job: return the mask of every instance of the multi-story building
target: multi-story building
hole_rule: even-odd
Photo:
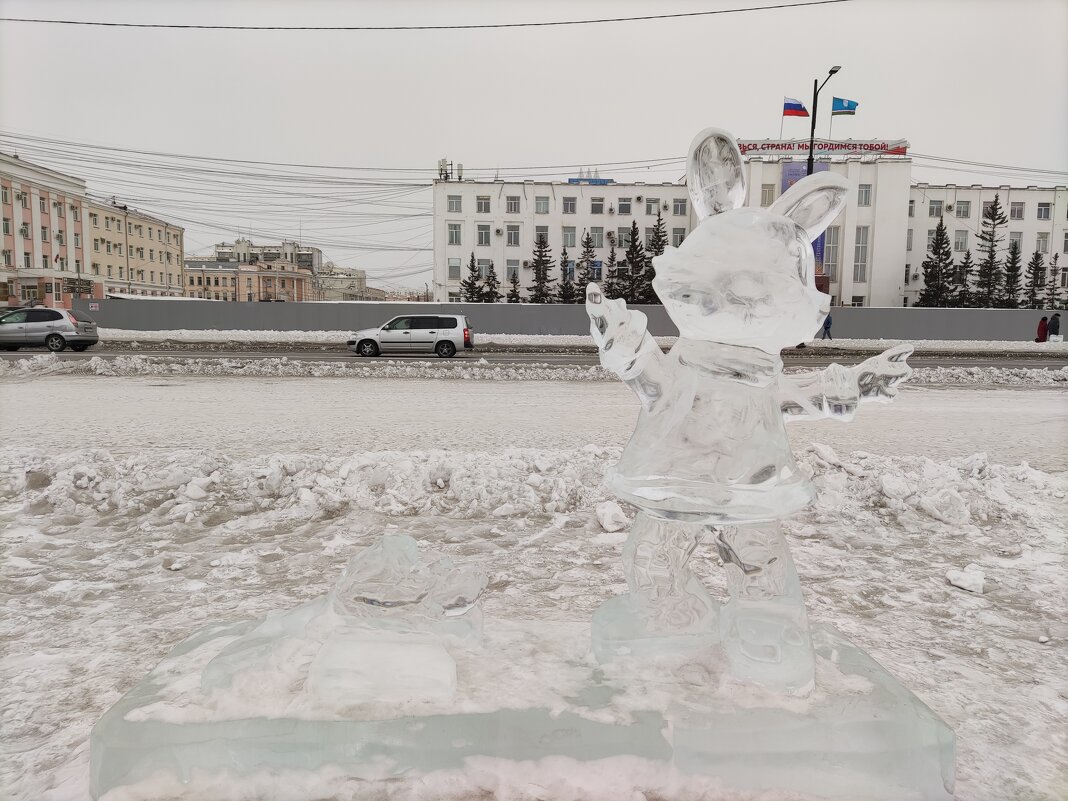
[[[293,241],[285,240],[278,244],[256,246],[249,239],[239,238],[233,243],[219,243],[214,246],[215,260],[249,263],[283,261],[312,270],[313,273],[318,273],[323,267],[322,251],[317,247],[305,246]]]
[[[816,157],[815,170],[841,174],[850,184],[848,205],[815,244],[818,286],[830,294],[834,305],[895,306],[914,304],[922,287],[922,263],[939,214],[944,213],[958,259],[968,247],[974,251],[984,205],[997,193],[1009,219],[1003,249],[1011,239],[1019,239],[1025,264],[1035,250],[1050,255],[1057,249],[1068,259],[1068,190],[1061,188],[970,187],[911,185],[911,162],[902,148],[891,153]],[[524,289],[532,283],[530,263],[535,237],[544,234],[558,266],[561,248],[566,245],[570,262],[577,258],[584,233],[591,233],[601,267],[613,242],[622,261],[632,219],[637,222],[644,241],[648,241],[658,211],[663,216],[669,243],[677,246],[699,222],[691,210],[685,183],[617,183],[608,179],[575,178],[563,183],[457,180],[450,177],[437,180],[434,186],[434,298],[439,301],[458,300],[472,253],[482,275],[492,262],[505,291],[512,274],[518,274]],[[746,151],[747,205],[767,207],[807,171],[804,157],[770,155],[758,145]],[[1061,275],[1068,286],[1067,269]]]
[[[1032,186],[1024,188],[1004,186],[992,187],[973,185],[964,187],[918,183],[911,188],[908,206],[908,230],[903,274],[905,278],[903,301],[913,304],[923,286],[923,264],[939,218],[943,219],[953,247],[955,261],[959,261],[969,249],[977,263],[980,259],[978,238],[985,209],[996,197],[1009,223],[1002,230],[1002,259],[1011,241],[1017,241],[1024,266],[1036,252],[1042,254],[1047,264],[1054,253],[1060,253],[1061,268],[1068,268],[1068,187],[1043,188]],[[1061,288],[1068,288],[1068,269],[1061,269],[1059,280]]]
[[[85,231],[89,277],[95,282],[103,282],[105,294],[114,295],[173,297],[183,295],[182,269],[184,250],[184,228],[117,203],[91,200],[88,205],[87,225]]]
[[[2,252],[0,256],[0,306],[39,303],[61,308],[70,308],[72,295],[99,295],[101,286],[89,279],[87,259],[87,207],[86,186],[83,180],[26,162],[16,156],[0,154],[0,209],[2,213]]]
[[[386,296],[385,290],[367,286],[366,271],[359,269],[350,269],[342,268],[328,262],[316,276],[316,285],[323,301],[347,301],[384,300]]]
[[[315,287],[315,277],[311,268],[280,260],[247,262],[234,260],[208,260],[190,259],[185,262],[184,270],[185,292],[186,297],[226,301],[250,302],[267,301],[308,301],[321,299]]]

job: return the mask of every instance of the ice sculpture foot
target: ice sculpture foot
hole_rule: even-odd
[[[605,603],[595,612],[592,624],[594,653],[600,661],[610,660],[613,656],[649,654],[656,652],[702,649],[718,642],[718,605],[709,595],[700,579],[689,569],[688,562],[705,528],[699,524],[657,518],[640,511],[633,524],[623,552],[624,573],[627,579],[629,592]]]
[[[815,665],[807,616],[798,578],[778,520],[744,525],[711,527],[711,533],[726,568],[730,599],[721,612],[720,627],[724,647],[733,677],[792,695],[807,695],[813,688]]]

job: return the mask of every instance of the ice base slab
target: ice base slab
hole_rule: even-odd
[[[91,791],[96,799],[226,798],[241,789],[263,788],[250,797],[271,799],[277,785],[290,800],[307,788],[307,798],[415,798],[528,797],[531,787],[540,787],[538,798],[621,798],[640,790],[653,797],[727,799],[738,792],[779,791],[796,798],[886,801],[951,801],[954,771],[954,734],[933,712],[873,660],[833,629],[816,626],[812,633],[817,656],[817,688],[808,699],[782,698],[730,680],[722,654],[713,648],[703,655],[637,658],[599,667],[589,652],[589,625],[564,621],[511,621],[487,619],[483,642],[457,654],[457,688],[450,701],[322,707],[322,699],[288,683],[275,689],[269,697],[204,694],[200,681],[203,665],[250,625],[214,626],[181,644],[96,724],[91,739]]]

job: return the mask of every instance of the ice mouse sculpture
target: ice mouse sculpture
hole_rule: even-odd
[[[785,424],[793,420],[851,420],[861,402],[889,402],[911,371],[905,361],[912,347],[899,346],[849,369],[835,364],[798,380],[783,375],[780,350],[810,337],[828,313],[830,297],[816,289],[812,242],[845,207],[848,182],[833,173],[814,174],[796,183],[769,208],[745,208],[745,169],[736,141],[722,130],[706,129],[692,141],[688,164],[689,193],[700,223],[681,245],[655,258],[653,288],[680,332],[679,340],[666,356],[648,335],[646,315],[604,295],[596,283],[588,285],[586,305],[602,365],[622,378],[643,404],[635,430],[618,464],[609,470],[608,485],[618,497],[640,508],[623,553],[629,593],[608,602],[594,614],[594,650],[602,662],[616,654],[702,645],[720,639],[735,677],[793,695],[805,695],[814,685],[814,658],[802,592],[779,521],[813,501],[814,489],[793,460]],[[727,569],[730,599],[719,612],[686,563],[701,537],[712,538]]]

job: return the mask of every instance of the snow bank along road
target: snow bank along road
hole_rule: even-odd
[[[0,380],[0,662],[0,798],[80,801],[88,799],[88,733],[100,714],[180,640],[209,621],[251,617],[325,593],[348,557],[386,530],[403,532],[491,573],[487,613],[541,621],[585,621],[601,602],[625,588],[618,561],[624,534],[601,531],[594,510],[607,499],[600,479],[629,435],[638,406],[624,386],[608,381],[471,381],[432,379],[46,375]],[[792,425],[794,448],[819,489],[818,502],[787,526],[813,618],[836,626],[875,656],[953,726],[958,734],[958,798],[968,801],[1062,801],[1068,797],[1068,588],[1065,581],[1068,417],[1064,389],[906,388],[895,405],[865,407],[855,422]],[[695,554],[695,565],[716,595],[724,595],[723,577],[709,542]],[[971,565],[983,572],[982,592],[967,592],[946,580]],[[264,801],[306,799],[291,784],[262,784]],[[316,788],[315,798],[355,799],[355,791],[340,785]],[[454,788],[460,798],[487,796],[491,786],[474,784]],[[537,703],[537,683],[509,689]],[[529,787],[517,787],[515,799],[547,798]],[[447,798],[446,788],[423,788],[422,798]],[[200,786],[196,801],[227,797]],[[704,801],[739,801],[727,794]]]

